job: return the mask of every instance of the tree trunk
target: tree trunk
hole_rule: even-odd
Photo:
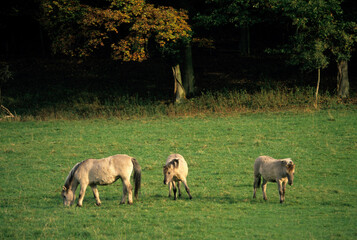
[[[315,102],[314,106],[317,110],[318,104],[318,94],[320,82],[320,68],[318,68],[318,78],[316,90],[315,97]]]
[[[346,60],[342,60],[337,63],[338,70],[337,79],[337,93],[339,97],[343,98],[347,98],[349,95],[349,86],[348,67],[348,63]]]
[[[240,36],[239,45],[239,49],[241,53],[249,56],[250,54],[250,30],[248,25],[243,25],[245,26],[240,27]]]
[[[187,95],[193,95],[195,91],[195,82],[193,65],[192,54],[191,43],[190,43],[185,47],[184,56],[183,75],[182,74],[183,80],[183,85]]]
[[[172,68],[174,80],[174,87],[175,103],[179,103],[184,99],[186,98],[186,93],[182,83],[181,73],[179,64],[174,65]]]

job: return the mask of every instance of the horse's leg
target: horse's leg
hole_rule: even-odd
[[[277,179],[278,190],[279,192],[280,199],[280,203],[283,203],[284,199],[283,191],[282,180]]]
[[[266,200],[267,200],[266,190],[267,180],[266,181],[263,177],[262,189],[263,195],[263,199]]]
[[[181,181],[178,181],[177,186],[179,195],[177,196],[181,197],[181,190],[180,189],[181,185]]]
[[[74,202],[76,197],[75,193],[79,184],[80,183],[76,180],[73,180],[72,183],[70,190],[71,192],[72,190],[72,197],[73,197],[70,204],[71,206]]]
[[[171,192],[173,184],[172,182],[169,182],[168,186],[169,190],[169,194],[168,196],[170,199],[171,195]]]
[[[82,207],[83,203],[83,200],[85,195],[86,189],[88,185],[87,183],[80,183],[81,187],[80,190],[79,197],[78,201],[77,206]]]
[[[96,200],[96,205],[99,206],[101,205],[101,202],[99,197],[99,193],[97,187],[97,185],[93,185],[95,184],[91,185],[92,190],[95,198]]]
[[[121,201],[120,204],[124,204],[127,196],[128,194],[128,204],[133,204],[132,191],[132,187],[130,183],[130,180],[127,178],[122,178],[123,188],[123,196]]]
[[[124,182],[122,180],[123,190],[123,194],[122,198],[120,202],[120,204],[124,204],[126,199],[127,192],[127,188]]]
[[[253,186],[254,190],[253,194],[253,198],[256,198],[256,193],[257,187],[258,189],[260,184],[261,178],[261,176],[259,175],[254,177],[254,182]]]
[[[175,181],[172,181],[173,189],[174,196],[174,200],[178,199],[177,198],[176,194],[177,192],[176,184]]]
[[[285,201],[285,194],[287,181],[284,181],[282,187],[283,185],[283,201]]]
[[[186,191],[188,194],[190,199],[192,199],[192,196],[191,196],[189,187],[188,187],[186,179],[183,179],[182,181],[185,187]]]

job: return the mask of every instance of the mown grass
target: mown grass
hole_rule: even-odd
[[[0,122],[0,173],[2,181],[0,188],[0,239],[72,239],[76,238],[97,239],[294,239],[357,239],[357,211],[356,150],[357,138],[356,121],[357,109],[341,109],[303,113],[280,112],[276,113],[236,114],[224,117],[212,116],[144,118],[132,120],[104,119],[65,121]],[[137,158],[143,169],[143,178],[140,199],[132,205],[119,205],[122,190],[120,181],[110,186],[98,187],[102,202],[101,208],[96,206],[90,189],[88,189],[82,208],[73,207],[69,208],[63,207],[60,195],[61,188],[69,171],[75,163],[90,157],[101,158],[118,153],[125,153]],[[258,155],[270,155],[277,158],[291,157],[297,165],[294,186],[287,188],[286,203],[280,204],[276,185],[269,182],[267,190],[269,201],[263,202],[260,191],[257,199],[252,200],[252,168],[254,160]],[[194,200],[189,200],[185,191],[182,198],[176,201],[169,199],[167,187],[163,185],[162,166],[167,156],[175,152],[181,153],[187,160],[189,167],[188,183]]]

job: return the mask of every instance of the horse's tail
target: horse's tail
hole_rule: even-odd
[[[259,172],[255,172],[254,170],[254,187],[255,189],[260,187],[261,185],[261,174]]]
[[[260,188],[261,182],[261,175],[259,175],[257,181],[258,179],[257,184],[257,186],[255,187]]]
[[[141,168],[139,164],[135,158],[132,158],[132,161],[134,169],[134,176],[135,186],[134,195],[136,199],[138,199],[138,195],[141,184]]]
[[[261,184],[261,175],[259,170],[260,168],[261,162],[261,158],[263,157],[259,157],[255,160],[254,167],[254,188],[259,188]]]

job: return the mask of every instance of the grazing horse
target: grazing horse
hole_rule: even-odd
[[[178,154],[170,154],[167,159],[165,165],[163,168],[164,179],[164,183],[165,185],[169,184],[169,197],[171,197],[171,190],[173,186],[174,198],[175,201],[177,199],[176,194],[177,191],[176,186],[176,181],[178,186],[177,186],[179,193],[179,197],[181,196],[180,183],[181,181],[185,186],[186,191],[188,194],[190,199],[192,199],[192,197],[190,193],[190,190],[187,184],[188,167],[186,162],[182,155]]]
[[[259,188],[261,181],[261,177],[263,177],[262,189],[263,195],[263,199],[267,200],[266,190],[266,186],[267,182],[277,182],[280,198],[280,203],[283,203],[285,199],[286,184],[293,185],[294,175],[295,169],[295,165],[290,158],[277,160],[268,156],[260,156],[255,160],[254,169],[254,191],[253,198],[256,198],[256,189]]]
[[[123,196],[120,204],[124,204],[127,196],[128,196],[128,203],[133,204],[132,191],[132,187],[130,183],[130,176],[134,169],[135,193],[135,197],[137,200],[141,182],[141,168],[136,159],[133,158],[127,155],[118,154],[110,157],[99,159],[90,159],[77,163],[72,169],[67,177],[61,194],[63,198],[63,202],[65,206],[69,206],[73,204],[75,199],[75,192],[79,184],[81,185],[77,206],[82,207],[85,192],[88,185],[92,188],[93,193],[96,200],[96,205],[100,206],[101,202],[99,198],[99,194],[97,189],[97,185],[108,185],[113,183],[120,178],[123,184]]]

